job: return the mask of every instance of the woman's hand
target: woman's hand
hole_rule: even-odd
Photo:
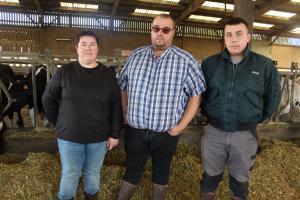
[[[119,141],[119,139],[111,138],[109,137],[107,142],[107,146],[108,150],[112,150],[114,147],[118,145]]]

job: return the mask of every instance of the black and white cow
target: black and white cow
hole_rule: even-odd
[[[0,118],[1,124],[3,127],[3,122],[2,122],[4,115],[4,110],[8,102],[7,101],[8,97],[5,96],[7,93],[8,88],[12,86],[15,81],[15,78],[16,76],[12,69],[7,65],[0,64],[0,72],[1,86],[0,84],[1,97],[0,95],[1,101]]]
[[[43,115],[44,112],[42,102],[42,96],[46,88],[47,78],[47,70],[45,65],[37,65],[39,66],[35,66],[35,72],[36,86],[37,104],[37,111],[38,113]],[[33,95],[31,95],[31,98],[28,105],[29,105],[29,114],[32,124],[34,123],[34,112]],[[31,88],[31,93],[33,93],[32,78],[32,71],[30,68],[29,72],[26,77],[29,83],[29,88]]]
[[[0,64],[0,77],[2,81],[6,88],[12,87],[10,86],[16,81],[16,77],[17,77],[13,70],[11,69],[9,65],[6,65]]]
[[[14,100],[8,108],[9,109],[5,110],[2,114],[4,116],[8,116],[10,120],[9,125],[11,128],[12,124],[11,120],[12,121],[14,113],[17,112],[18,114],[18,119],[17,123],[19,127],[23,127],[24,126],[23,119],[21,115],[21,109],[25,106],[27,105],[27,100],[30,94],[29,91],[28,81],[27,81],[24,76],[21,80],[17,80],[16,76],[11,68],[7,65],[0,65],[0,77],[2,80],[4,84],[5,88],[8,92],[10,97]],[[2,92],[2,106],[5,107],[9,103],[8,101],[8,97],[4,94],[6,93]]]
[[[33,108],[33,98],[32,75],[31,71],[26,77],[16,80],[16,75],[12,74],[12,69],[8,70],[7,66],[0,65],[0,74],[1,74],[0,78],[2,77],[6,87],[10,95],[15,101],[11,105],[6,111],[2,113],[3,117],[8,115],[10,121],[8,125],[10,128],[12,125],[12,121],[14,113],[18,113],[18,118],[17,125],[20,127],[24,127],[23,119],[21,114],[21,110],[24,106],[29,105],[29,113],[31,120],[32,124],[34,123],[33,114],[34,109]],[[46,79],[46,71],[45,66],[41,65],[35,66],[36,88],[37,95],[38,113],[43,111],[41,102],[41,98],[43,93],[45,89]],[[7,98],[2,94],[2,106],[7,104],[8,102]]]
[[[281,81],[282,88],[281,101],[281,102],[278,109],[279,120],[283,121],[300,122],[300,77],[297,77],[294,81],[293,96],[292,93],[292,80],[288,77],[284,77]]]

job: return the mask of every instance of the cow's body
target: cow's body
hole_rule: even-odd
[[[0,77],[4,83],[4,84],[8,86],[12,84],[16,79],[16,75],[10,67],[11,66],[7,65],[0,64]]]
[[[46,88],[47,76],[47,71],[46,66],[42,65],[39,65],[35,67],[35,71],[36,87],[37,101],[37,105],[38,113],[43,113],[42,98],[42,96]],[[29,86],[33,92],[32,79],[32,73],[31,69],[26,77],[26,78],[29,82]],[[30,109],[33,108],[33,98],[31,102],[30,100],[29,107]]]
[[[7,65],[0,64],[0,71],[1,87],[0,89],[2,89],[1,92],[1,97],[0,95],[1,101],[0,116],[0,120],[2,123],[3,118],[5,115],[4,111],[5,105],[9,104],[8,103],[8,96],[7,98],[4,90],[6,90],[7,91],[13,84],[15,82],[15,78],[16,76],[12,69]]]
[[[300,122],[300,77],[296,78],[294,81],[293,98],[291,93],[292,91],[292,79],[283,77],[285,78],[281,80],[282,86],[282,93],[281,102],[278,110],[279,118],[281,121],[285,121]]]
[[[18,119],[17,123],[19,127],[24,127],[23,119],[21,115],[21,110],[24,106],[28,105],[30,110],[29,113],[33,113],[33,95],[32,78],[32,74],[30,73],[25,77],[20,80],[15,80],[16,75],[11,76],[11,72],[4,66],[5,70],[2,70],[2,77],[6,77],[4,79],[5,85],[8,89],[9,95],[10,93],[11,98],[16,99],[7,110],[3,113],[3,117],[8,116],[11,122],[10,122],[9,126],[13,126],[11,124],[13,117],[13,115],[16,111],[18,114]],[[41,97],[45,89],[46,79],[46,73],[45,66],[38,65],[40,66],[36,66],[35,75],[36,75],[37,95],[38,111],[41,112],[43,111],[41,104]],[[2,94],[3,99],[2,100],[2,106],[7,104],[7,98]],[[31,120],[33,124],[33,115],[31,115]]]

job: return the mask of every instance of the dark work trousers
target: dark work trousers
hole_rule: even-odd
[[[126,125],[125,131],[125,135],[124,139],[126,155],[126,171],[124,176],[124,180],[132,184],[137,185],[144,172],[147,161],[151,155],[152,161],[152,182],[157,184],[164,185],[168,184],[170,170],[170,166],[172,158],[175,152],[179,137],[180,136],[172,136],[165,132],[156,132],[144,129],[137,129]]]
[[[232,191],[233,195],[242,199],[247,199],[248,191],[248,183],[250,176],[250,169],[253,164],[257,148],[258,142],[257,140],[250,131],[245,131],[227,132],[219,129],[209,124],[204,127],[204,134],[201,141],[201,150],[204,173],[200,185],[202,193],[210,192],[214,192],[222,178],[226,164],[230,175],[230,190]]]

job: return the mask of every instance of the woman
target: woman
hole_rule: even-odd
[[[78,55],[78,60],[65,65],[58,69],[48,84],[42,100],[46,116],[51,123],[55,126],[59,151],[62,167],[62,173],[58,195],[58,199],[63,200],[72,199],[75,195],[79,177],[83,175],[85,199],[90,200],[98,199],[98,195],[100,188],[100,172],[107,149],[110,150],[118,144],[118,138],[121,127],[121,109],[120,92],[114,71],[95,61],[99,50],[99,39],[93,32],[87,31],[83,31],[76,36],[76,48]]]

